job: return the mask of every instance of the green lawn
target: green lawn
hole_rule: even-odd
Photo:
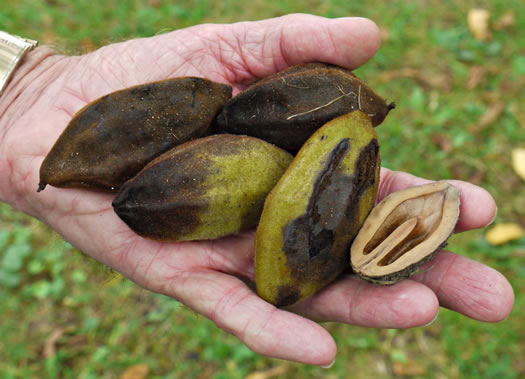
[[[338,344],[337,362],[329,370],[260,357],[211,322],[168,297],[151,294],[79,253],[43,224],[0,203],[0,378],[46,377],[115,378],[131,366],[143,363],[152,378],[242,378],[256,371],[278,368],[279,378],[324,377],[387,378],[399,376],[439,378],[525,378],[525,296],[525,239],[496,248],[484,241],[484,229],[452,237],[449,248],[501,270],[511,282],[517,295],[515,309],[507,320],[498,324],[483,324],[443,309],[433,325],[409,330],[378,330],[327,323]],[[278,2],[227,0],[189,0],[182,2],[155,0],[110,1],[64,0],[3,0],[0,12],[0,30],[5,30],[57,46],[61,50],[80,54],[114,41],[155,34],[204,22],[223,23],[266,18],[299,11],[332,17],[355,15],[372,18],[382,28],[384,40],[377,57],[356,72],[370,85],[398,106],[379,129],[384,166],[434,179],[452,178],[471,181],[490,190],[498,202],[499,211],[496,222],[515,222],[525,226],[525,182],[515,175],[511,166],[511,149],[525,146],[525,15],[522,0],[422,0],[404,1],[282,0]],[[492,13],[493,39],[487,42],[475,41],[467,26],[467,12],[472,6],[484,7]],[[485,112],[498,106],[502,109],[494,121],[486,126],[478,122]],[[501,26],[500,17],[513,10],[515,23]]]

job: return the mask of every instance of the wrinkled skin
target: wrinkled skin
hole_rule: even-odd
[[[306,15],[292,15],[265,21],[227,25],[202,25],[147,39],[134,40],[105,47],[85,56],[75,57],[58,56],[45,49],[38,49],[29,55],[0,100],[0,199],[40,219],[55,229],[67,240],[94,258],[113,268],[147,289],[173,297],[212,320],[220,327],[236,335],[249,347],[260,354],[317,365],[329,365],[336,357],[336,345],[329,333],[317,323],[328,320],[371,327],[406,328],[424,325],[435,319],[440,305],[480,321],[495,322],[507,318],[513,306],[514,296],[509,283],[501,274],[482,264],[447,251],[441,251],[431,263],[432,269],[392,286],[378,287],[349,275],[343,277],[292,310],[280,310],[259,298],[239,277],[254,279],[253,255],[254,237],[251,232],[210,242],[160,243],[143,239],[131,231],[112,211],[110,195],[80,190],[51,188],[36,194],[39,166],[56,139],[78,109],[104,94],[143,82],[185,75],[204,76],[212,80],[231,84],[236,94],[250,82],[291,65],[313,61],[322,61],[350,68],[363,64],[375,54],[380,42],[379,31],[372,22],[361,19],[327,19]],[[485,190],[467,183],[453,181],[462,191],[461,215],[456,232],[485,226],[494,218],[496,210],[494,200]],[[408,174],[383,169],[379,191],[379,199],[391,192],[425,182]]]

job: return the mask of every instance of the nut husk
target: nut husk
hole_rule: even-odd
[[[217,130],[229,133],[251,135],[265,140],[292,152],[296,152],[315,131],[327,122],[339,116],[358,109],[370,116],[374,126],[379,125],[395,105],[391,104],[387,105],[384,99],[347,69],[319,62],[290,67],[256,82],[241,93],[229,100],[216,119]]]
[[[76,114],[56,142],[41,165],[39,191],[43,190],[47,184],[58,187],[73,187],[88,188],[112,191],[116,190],[128,179],[135,175],[150,161],[164,152],[187,141],[207,135],[213,118],[231,96],[232,90],[230,86],[195,77],[183,77],[135,86],[111,93],[90,103]]]
[[[446,246],[447,240],[453,232],[459,217],[460,199],[460,190],[444,180],[432,183],[410,188],[390,194],[372,210],[354,241],[351,248],[351,262],[354,272],[362,278],[378,284],[393,284],[416,273],[419,267],[431,259],[436,252]]]
[[[223,134],[210,136],[185,143],[163,154],[151,162],[138,174],[124,184],[113,203],[114,211],[131,229],[141,236],[157,240],[174,241],[212,239],[239,232],[255,226],[261,214],[265,198],[291,162],[292,156],[287,152],[264,141],[252,137]]]
[[[350,244],[375,203],[379,181],[380,159],[378,138],[369,117],[361,112],[357,111],[336,118],[321,128],[308,139],[266,200],[256,234],[255,270],[257,292],[263,298],[276,306],[289,306],[304,300],[329,283],[348,268]]]

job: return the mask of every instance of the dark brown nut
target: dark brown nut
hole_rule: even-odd
[[[81,187],[113,191],[138,172],[150,161],[164,152],[184,142],[207,135],[213,118],[231,96],[232,90],[230,86],[195,77],[185,77],[150,83],[129,88],[109,94],[89,104],[78,112],[58,139],[41,165],[39,191],[43,190],[47,184],[58,187]]]
[[[258,294],[267,301],[277,306],[289,306],[304,300],[329,283],[349,267],[349,252],[350,244],[375,203],[379,181],[380,159],[378,138],[368,116],[361,112],[357,111],[332,120],[312,135],[304,145],[266,200],[263,212],[256,233],[255,274]]]
[[[242,231],[254,227],[259,219],[265,198],[291,162],[292,156],[285,151],[262,140],[253,137],[222,134],[198,139],[179,146],[165,153],[148,164],[139,174],[124,184],[113,203],[114,210],[121,219],[139,235],[152,239],[174,241],[211,239]]]
[[[294,66],[256,82],[244,91],[230,100],[216,118],[217,130],[229,133],[251,135],[265,140],[292,152],[296,152],[315,131],[327,122],[339,116],[358,109],[370,116],[374,126],[379,125],[391,109],[395,107],[393,103],[389,105],[367,85],[348,70],[339,67],[321,63],[312,63],[303,65]]]
[[[372,210],[354,241],[351,248],[351,262],[353,270],[362,278],[378,284],[392,284],[417,272],[418,268],[431,259],[436,252],[446,246],[447,240],[453,232],[459,216],[460,200],[460,191],[455,187],[444,181],[409,188],[389,195]]]

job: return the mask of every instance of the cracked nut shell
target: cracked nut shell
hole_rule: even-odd
[[[369,117],[361,112],[357,111],[339,117],[329,122],[312,135],[304,145],[268,197],[256,233],[255,271],[257,292],[264,299],[277,306],[290,306],[305,299],[332,281],[350,266],[348,252],[351,243],[374,204],[376,199],[379,181],[380,159],[378,138]]]
[[[419,267],[431,259],[436,252],[446,246],[447,240],[453,232],[459,217],[460,199],[460,190],[445,181],[440,181],[424,185],[413,187],[390,194],[373,209],[354,241],[351,248],[351,262],[354,272],[362,278],[378,284],[393,284],[416,273]]]
[[[40,170],[39,192],[48,184],[58,187],[73,187],[88,188],[112,191],[116,190],[128,179],[135,175],[150,161],[164,152],[187,141],[207,135],[214,117],[231,96],[232,90],[230,86],[195,77],[183,77],[135,86],[111,93],[92,102],[79,111],[72,119],[42,163]]]
[[[151,162],[138,174],[124,184],[113,203],[114,211],[131,229],[141,236],[157,240],[174,241],[212,239],[239,232],[255,226],[261,214],[265,198],[291,162],[292,156],[287,152],[264,141],[252,137],[223,134],[210,136],[185,143],[165,153]]]

